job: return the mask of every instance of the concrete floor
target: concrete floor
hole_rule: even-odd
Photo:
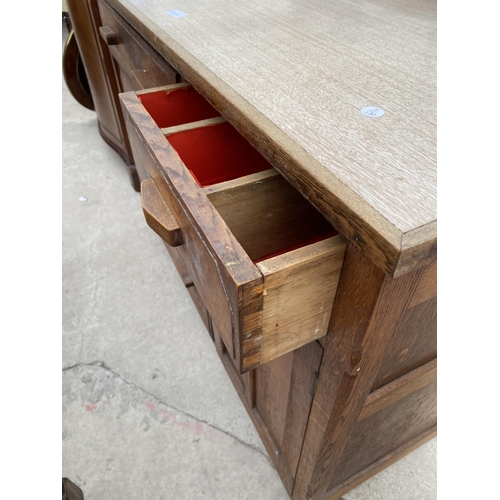
[[[228,378],[202,322],[161,241],[146,224],[141,210],[139,195],[132,189],[124,162],[99,136],[95,114],[79,105],[69,94],[63,80],[62,91],[63,113],[63,396],[62,475],[71,479],[83,489],[86,500],[184,499],[231,500],[238,499],[287,500],[288,496],[253,425]],[[433,440],[343,497],[347,500],[431,500],[436,498],[436,441]],[[68,35],[63,25],[63,42]]]

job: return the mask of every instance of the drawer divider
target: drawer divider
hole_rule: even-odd
[[[179,83],[171,84],[167,85],[140,90],[136,91],[135,94],[136,96],[147,95],[155,92],[164,91],[168,92],[179,89],[191,87],[192,85],[187,82],[181,82]]]
[[[225,118],[221,116],[217,117],[197,121],[175,126],[160,129],[166,137],[175,133],[183,132],[213,125],[221,124],[226,122]]]

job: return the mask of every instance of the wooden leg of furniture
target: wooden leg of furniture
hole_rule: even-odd
[[[73,482],[67,478],[62,478],[62,500],[84,500],[84,496],[82,490],[77,486]]]
[[[134,166],[129,166],[129,172],[132,186],[136,192],[140,192],[140,180],[138,175],[137,170]]]

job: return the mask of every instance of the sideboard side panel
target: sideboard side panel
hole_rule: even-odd
[[[384,355],[403,313],[407,308],[420,280],[424,269],[418,269],[398,278],[389,278],[354,246],[349,245],[347,250],[329,329],[325,344],[325,350],[319,373],[317,388],[313,402],[297,473],[297,479],[292,496],[293,500],[319,500],[323,499],[347,443],[357,423],[361,410],[370,391]]]
[[[373,391],[412,371],[437,357],[437,262],[435,261],[423,268],[420,280],[406,310],[400,320],[382,361],[371,390]]]
[[[344,452],[332,477],[328,489],[335,487],[379,460],[436,425],[436,382],[434,381],[414,392],[409,394],[383,409],[358,422],[350,437]]]

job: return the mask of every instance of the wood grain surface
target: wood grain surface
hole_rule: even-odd
[[[108,78],[107,74],[113,72],[113,64],[108,51],[104,50],[104,43],[100,37],[98,29],[101,23],[97,1],[93,0],[85,2],[74,0],[67,0],[68,9],[78,46],[81,59],[84,65],[96,113],[99,131],[104,140],[119,153],[127,165],[133,164],[132,154],[127,136],[118,98],[119,89],[115,81]]]
[[[293,487],[302,444],[314,391],[315,382],[323,351],[318,342],[312,342],[303,346],[298,349],[242,375],[238,373],[223,343],[219,346],[221,340],[219,332],[214,327],[214,339],[218,352],[229,375],[252,420],[287,491],[290,495]]]
[[[100,0],[99,5],[103,26],[99,29],[101,37],[109,48],[110,54],[116,65],[117,75],[121,88],[121,92],[133,90],[137,90],[176,83],[178,78],[177,73],[153,50],[141,38],[133,29],[110,8]]]
[[[422,277],[418,287],[415,292],[409,305],[409,308],[419,304],[437,296],[437,262],[435,261],[427,266]]]
[[[327,492],[322,500],[340,500],[343,495],[404,457],[438,435],[437,434],[437,426],[433,426],[421,434],[388,454],[382,458]]]
[[[226,122],[225,118],[221,117],[214,117],[216,118],[211,118],[181,125],[174,126],[161,129],[162,133],[167,137],[170,135],[180,132],[188,131],[197,128],[205,127],[207,126],[220,124]]]
[[[369,394],[358,419],[358,422],[366,418],[413,392],[436,380],[437,378],[437,360],[435,359],[399,378]]]
[[[182,232],[175,218],[158,189],[153,179],[149,178],[141,182],[141,202],[146,221],[151,228],[167,243],[173,247],[179,246],[183,243]]]
[[[256,264],[264,277],[263,321],[262,325],[263,334],[261,353],[261,364],[278,357],[304,344],[304,339],[315,340],[326,335],[345,253],[345,240],[338,234],[336,236]]]
[[[308,203],[275,171],[270,170],[251,175],[228,182],[222,183],[214,188],[210,187],[206,189],[208,197],[228,226],[233,234],[253,261],[271,258],[270,254],[281,253],[287,248],[305,245],[308,241],[321,236],[327,237],[331,233],[335,234],[334,230],[322,216]]]
[[[386,456],[392,452],[436,425],[437,417],[436,413],[437,399],[436,382],[434,381],[420,388],[358,422],[350,437],[346,448],[348,452],[343,454],[334,472],[330,478],[329,490],[335,487],[362,470]],[[409,500],[403,494],[401,499]]]
[[[355,427],[387,347],[396,329],[399,319],[404,312],[420,280],[423,270],[419,269],[397,279],[387,277],[353,246],[348,246],[329,328],[330,333],[325,337],[323,361],[319,373],[316,393],[314,398],[292,499],[297,500],[321,500],[328,489],[330,479],[334,474],[345,447]]]
[[[107,0],[165,57],[215,105],[303,195],[309,198],[346,237],[362,248],[371,250],[372,260],[392,275],[402,274],[429,261],[435,253],[436,221],[436,7],[433,1],[394,1],[368,0],[360,3],[316,0],[304,4],[298,1],[212,2],[205,0],[182,0],[175,7],[189,14],[179,20],[169,16],[164,3],[157,0]],[[359,111],[370,104],[385,109],[381,118],[368,118]]]
[[[244,321],[238,315],[248,313],[244,285],[262,282],[262,277],[211,204],[207,203],[206,195],[193,179],[175,152],[168,144],[164,136],[148,114],[134,93],[124,93],[120,98],[128,114],[133,120],[127,118],[126,124],[130,136],[134,138],[134,158],[155,182],[159,190],[170,208],[182,231],[184,244],[178,248],[197,289],[219,330],[230,353],[239,365],[241,355],[238,326]],[[216,241],[216,249],[211,243]]]
[[[402,315],[392,338],[381,362],[371,390],[375,390],[427,363],[437,357],[437,301],[435,297],[406,310]]]

